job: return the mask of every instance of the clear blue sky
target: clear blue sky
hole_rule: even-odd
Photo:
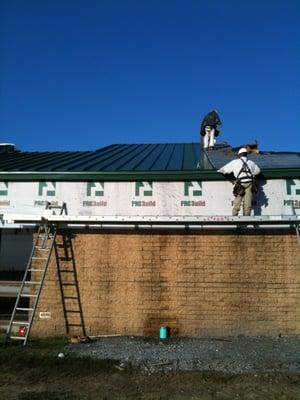
[[[222,132],[219,138],[235,146],[257,140],[261,149],[300,151],[300,0],[117,0],[0,0],[0,142],[13,142],[23,151],[92,150],[114,143],[198,142],[199,138],[199,126],[204,115],[213,108],[218,110],[223,122]]]

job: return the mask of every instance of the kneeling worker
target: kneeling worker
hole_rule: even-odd
[[[235,198],[234,198],[232,214],[233,216],[237,216],[243,202],[243,216],[250,216],[251,212],[252,200],[253,193],[256,193],[257,189],[254,184],[254,177],[260,173],[260,168],[252,161],[247,159],[247,151],[245,148],[241,148],[238,152],[238,158],[228,163],[217,171],[223,174],[233,174],[236,180],[234,188],[234,192]]]
[[[219,134],[220,132],[221,122],[220,118],[216,110],[212,110],[206,115],[205,116],[201,124],[200,131],[200,135],[203,136],[203,145],[204,149],[214,149],[215,139]]]

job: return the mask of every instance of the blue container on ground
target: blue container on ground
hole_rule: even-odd
[[[168,327],[167,327],[161,326],[163,327],[160,327],[159,335],[160,339],[167,339],[168,335]]]

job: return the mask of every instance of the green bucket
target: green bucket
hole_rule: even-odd
[[[162,326],[161,328],[160,326],[159,337],[162,340],[167,339],[168,335],[168,327]]]

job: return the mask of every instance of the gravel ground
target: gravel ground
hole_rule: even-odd
[[[162,371],[189,371],[193,370],[204,371],[212,371],[232,374],[268,372],[281,372],[300,373],[300,337],[286,338],[248,337],[204,338],[169,338],[163,341],[152,338],[119,336],[121,337],[102,337],[87,343],[70,344],[67,348],[67,354],[75,354],[81,357],[89,357],[97,359],[106,359],[118,361],[120,370],[129,366],[140,368],[145,372],[152,373]]]

